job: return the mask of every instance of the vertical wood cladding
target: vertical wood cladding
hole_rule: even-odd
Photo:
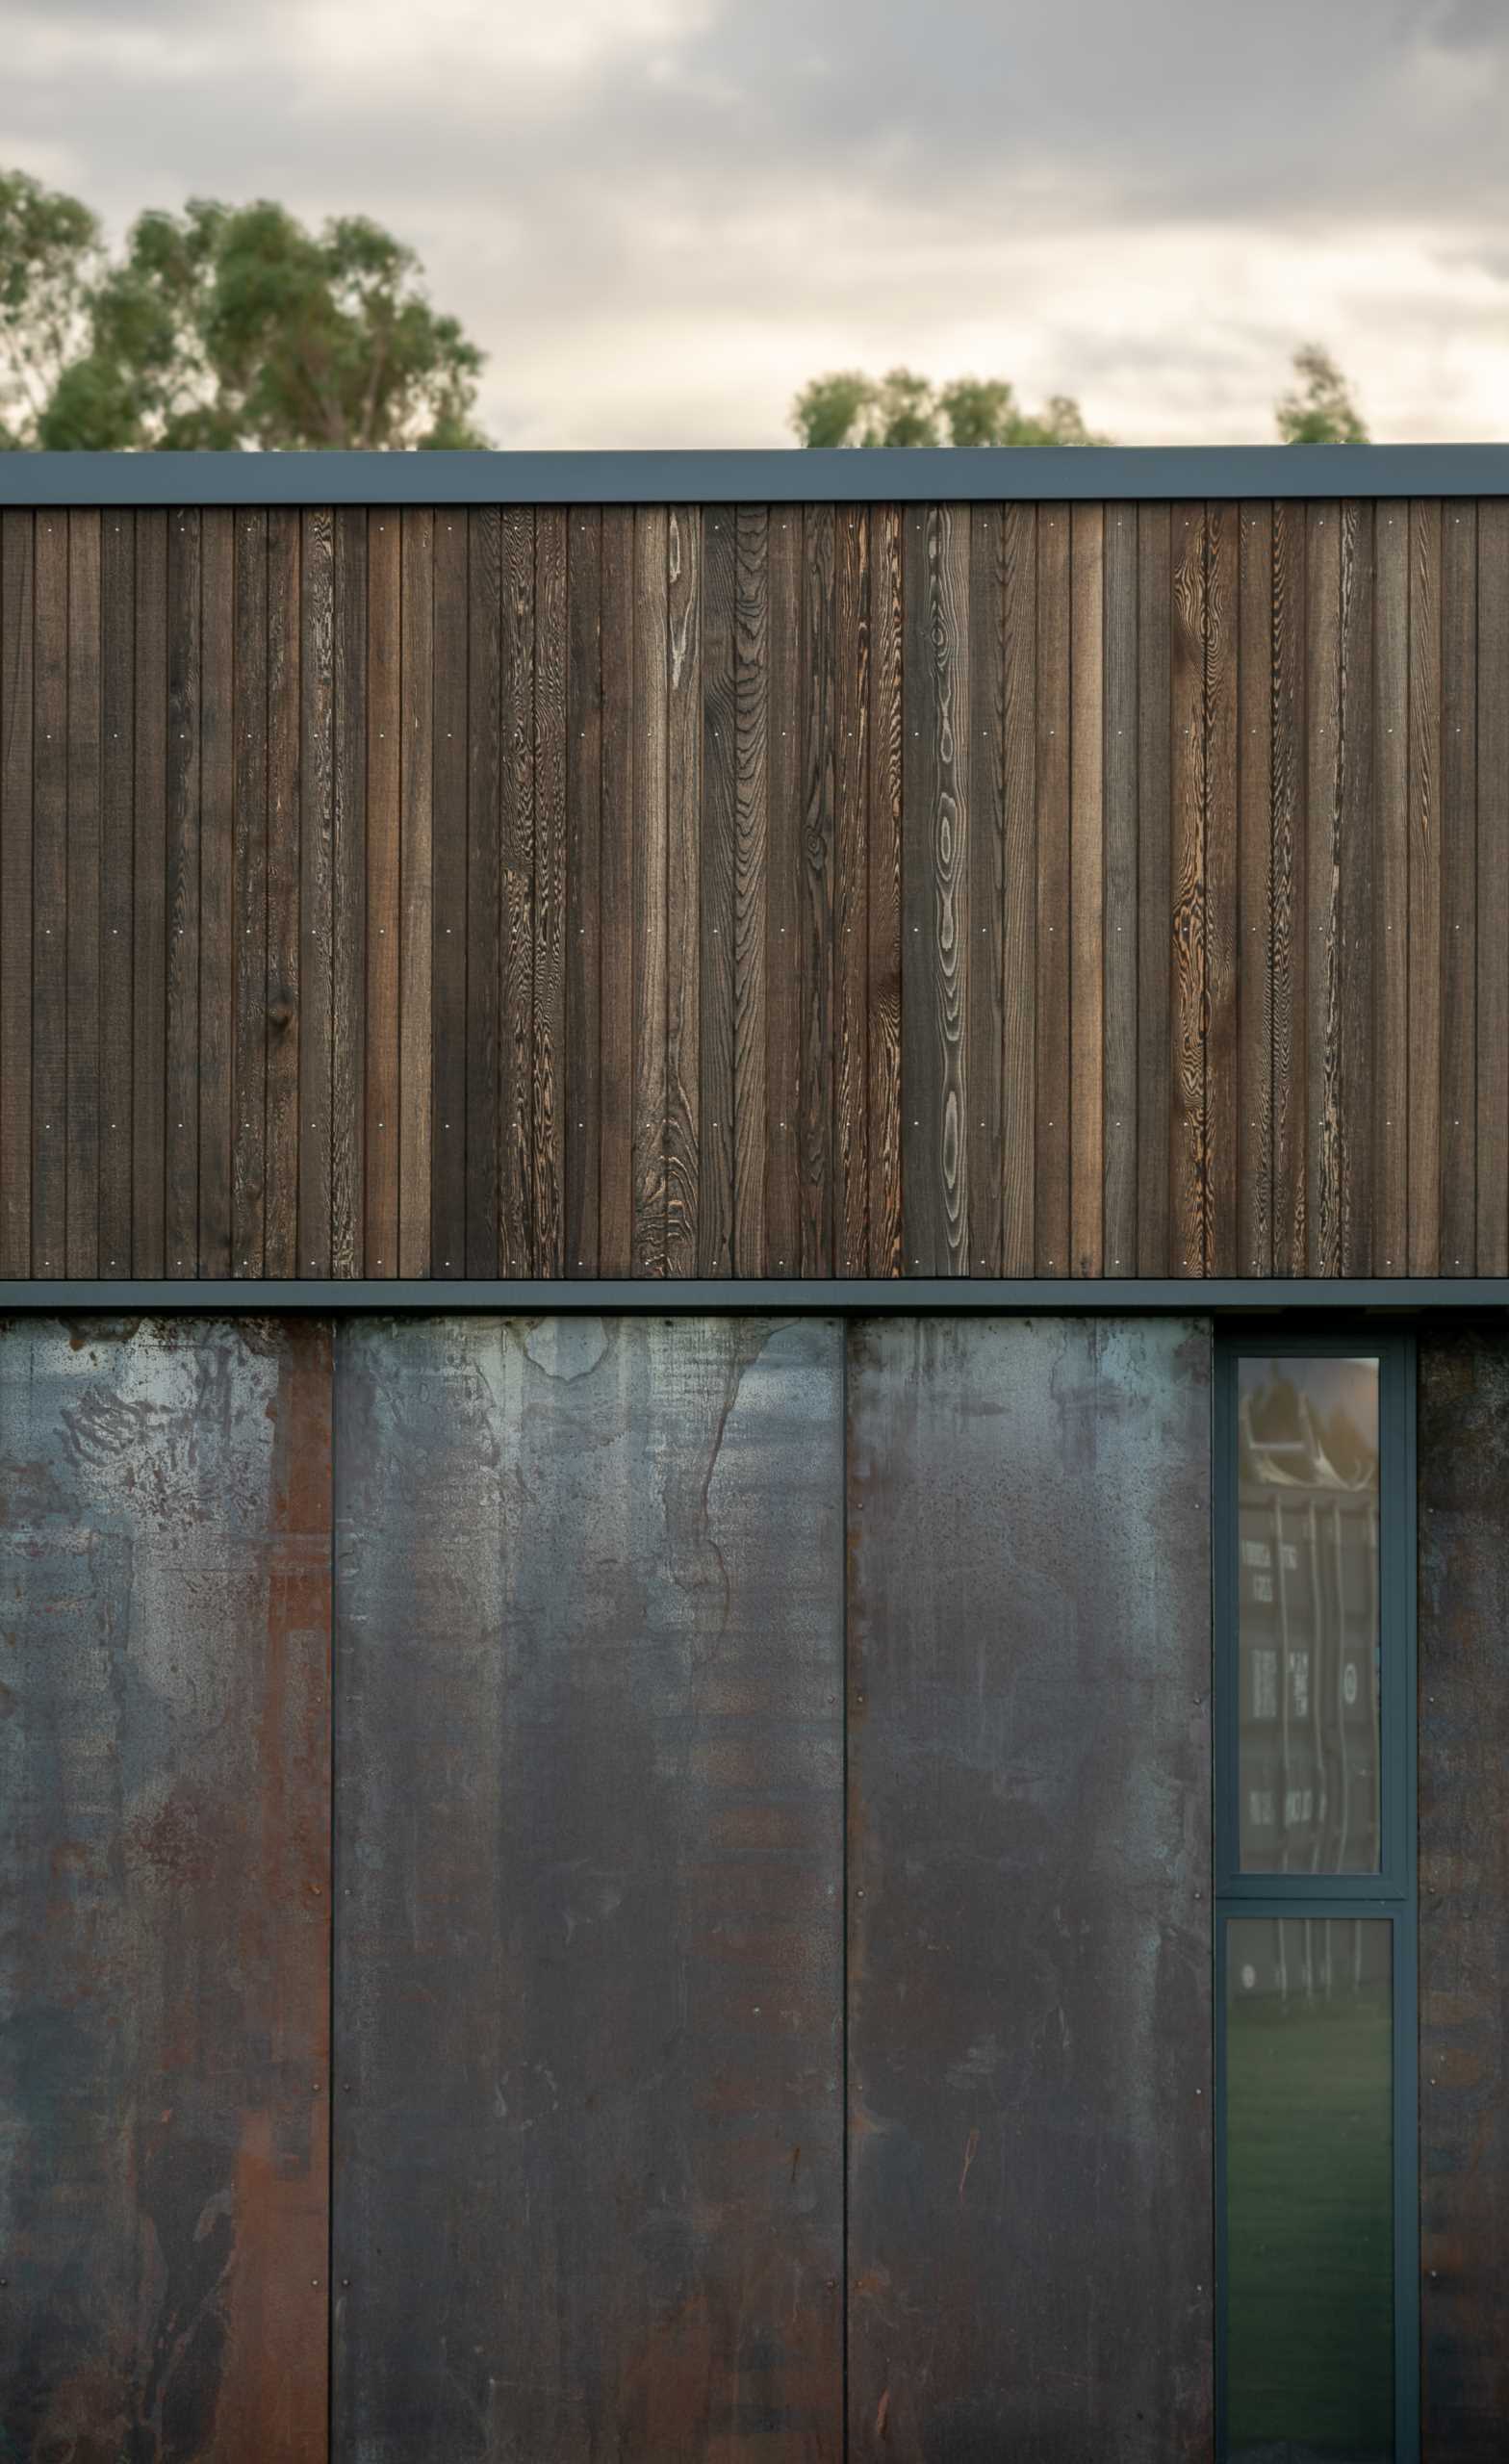
[[[1509,1271],[1509,508],[1497,500],[6,511],[0,525],[0,1264],[6,1275],[1338,1275]]]

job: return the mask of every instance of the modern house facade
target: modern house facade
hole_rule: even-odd
[[[0,2452],[28,2457],[592,2460],[1326,2458],[1471,2464],[1504,2453],[1509,2369],[1509,448],[1216,451],[6,458],[0,469]]]

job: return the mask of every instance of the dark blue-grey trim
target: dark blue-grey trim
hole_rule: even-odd
[[[534,1314],[633,1312],[662,1315],[761,1310],[783,1314],[1030,1312],[1038,1315],[1108,1315],[1145,1311],[1194,1317],[1327,1312],[1399,1313],[1484,1312],[1509,1310],[1509,1278],[1396,1279],[1045,1279],[918,1278],[900,1279],[763,1280],[738,1279],[251,1279],[43,1278],[0,1280],[0,1313],[121,1309],[262,1312],[449,1312],[474,1310]]]
[[[0,504],[12,506],[149,506],[454,503],[551,504],[1160,500],[1509,496],[1509,444],[1403,446],[836,449],[452,452],[0,453]]]

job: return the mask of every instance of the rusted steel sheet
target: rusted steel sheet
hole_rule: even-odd
[[[1427,2464],[1502,2464],[1509,2423],[1509,1337],[1497,1328],[1421,1333],[1419,1359],[1419,1806],[1423,2453]]]
[[[842,1361],[832,1322],[472,1319],[348,1322],[337,1340],[336,2453],[364,2464],[837,2459],[841,2444]]]
[[[0,1330],[0,2454],[35,2460],[313,2464],[326,2454],[330,1497],[329,1337],[320,1322],[26,1320]]]
[[[849,1361],[849,2454],[894,2464],[1084,2464],[1093,2456],[1148,2464],[1209,2456],[1212,2402],[1212,1999],[1210,1916],[1211,1411],[1209,1334],[1180,1322],[891,1320],[857,1325]]]

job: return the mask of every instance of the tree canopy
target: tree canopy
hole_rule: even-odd
[[[939,388],[915,372],[898,366],[877,380],[855,369],[814,378],[795,399],[790,424],[805,447],[1025,446],[1081,446],[1109,441],[1089,433],[1076,401],[1055,395],[1040,413],[1029,413],[1017,401],[1012,384],[1003,379],[959,378]]]
[[[179,214],[151,210],[137,219],[118,253],[106,248],[97,219],[81,202],[18,172],[0,172],[0,448],[68,449],[448,448],[486,444],[472,418],[483,356],[455,320],[431,306],[416,253],[368,218],[338,217],[313,232],[280,205],[262,200],[240,208],[194,198]]]
[[[1306,344],[1294,353],[1294,387],[1276,403],[1275,416],[1281,441],[1287,444],[1368,442],[1368,431],[1354,401],[1347,381],[1328,352],[1320,345]]]

